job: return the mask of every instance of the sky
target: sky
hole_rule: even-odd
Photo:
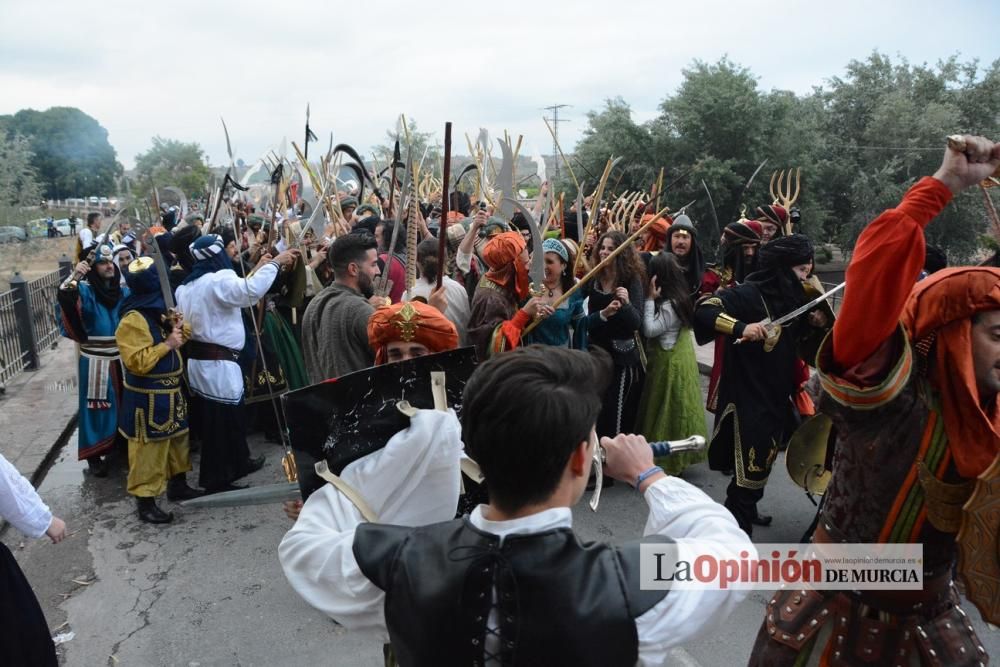
[[[332,131],[335,143],[348,142],[367,155],[402,113],[441,139],[445,120],[454,122],[454,152],[466,154],[464,132],[475,138],[479,128],[524,135],[528,154],[552,152],[543,107],[561,103],[560,143],[568,153],[587,127],[586,112],[602,108],[604,99],[620,96],[630,104],[638,123],[657,116],[659,103],[678,89],[684,68],[697,59],[713,63],[724,55],[758,75],[760,88],[806,92],[841,74],[852,59],[863,60],[875,50],[919,64],[933,64],[952,55],[988,63],[1000,58],[1000,2],[907,0],[821,2],[709,0],[699,2],[578,0],[562,3],[516,0],[497,2],[444,2],[301,0],[225,2],[178,0],[157,3],[113,0],[1,0],[0,5],[0,113],[73,105],[99,120],[126,169],[134,166],[135,156],[149,148],[154,135],[201,145],[213,166],[228,163],[220,115],[228,125],[236,158],[251,162],[286,139],[301,144],[307,102],[311,107],[311,126],[325,151]]]

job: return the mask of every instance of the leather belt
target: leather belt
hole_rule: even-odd
[[[237,361],[240,355],[240,351],[212,343],[190,340],[185,346],[185,351],[188,359],[203,360],[216,360]]]

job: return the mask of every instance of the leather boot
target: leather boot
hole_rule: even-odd
[[[165,512],[157,506],[155,498],[149,497],[138,497],[137,502],[139,519],[144,522],[155,524],[164,524],[173,521],[173,513]]]
[[[167,487],[167,497],[169,501],[176,502],[201,497],[205,492],[191,487],[187,483],[185,473],[180,473],[169,479]]]
[[[102,457],[98,456],[87,459],[88,469],[91,475],[98,478],[104,478],[108,476],[108,466],[107,461]]]
[[[256,457],[252,457],[246,460],[241,470],[234,479],[240,479],[261,469],[264,465],[265,461],[265,457],[263,455]]]

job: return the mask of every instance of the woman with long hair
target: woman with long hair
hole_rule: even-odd
[[[598,436],[612,437],[623,432],[631,432],[635,426],[644,373],[639,333],[642,321],[643,286],[645,282],[645,272],[637,251],[630,244],[591,281],[583,289],[588,300],[587,333],[589,347],[601,347],[610,354],[614,363],[614,379],[607,388],[596,428]],[[627,240],[625,235],[618,231],[608,231],[599,237],[591,252],[591,265],[596,266]]]
[[[694,310],[684,274],[674,256],[668,252],[653,256],[649,265],[650,280],[645,302],[642,330],[647,339],[647,371],[639,411],[639,431],[650,441],[682,439],[692,435],[707,436],[707,427],[701,400],[700,381],[692,331]],[[680,453],[657,459],[657,464],[670,474],[679,474],[685,467],[706,460],[706,450]]]
[[[586,330],[583,307],[584,298],[583,290],[577,290],[533,330],[524,340],[524,344],[542,344],[583,350],[586,346]],[[558,239],[546,239],[543,243],[544,261],[543,298],[551,306],[574,286],[576,281],[572,274],[573,256],[567,244]]]

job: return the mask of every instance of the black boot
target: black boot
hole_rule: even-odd
[[[145,523],[161,524],[170,523],[173,519],[173,513],[165,512],[157,506],[155,498],[149,497],[138,497],[137,502],[139,519]]]
[[[105,458],[98,456],[87,459],[88,469],[91,475],[100,478],[104,478],[108,476],[108,466]]]
[[[265,458],[262,454],[262,456],[248,458],[244,464],[241,471],[234,479],[239,479],[260,470],[264,466]]]
[[[201,497],[205,493],[199,489],[191,488],[187,483],[185,473],[179,473],[170,479],[167,486],[167,497],[169,501],[176,502]]]
[[[767,515],[761,514],[755,508],[753,516],[751,520],[754,525],[765,527],[770,526],[772,522],[773,518],[771,515]]]

